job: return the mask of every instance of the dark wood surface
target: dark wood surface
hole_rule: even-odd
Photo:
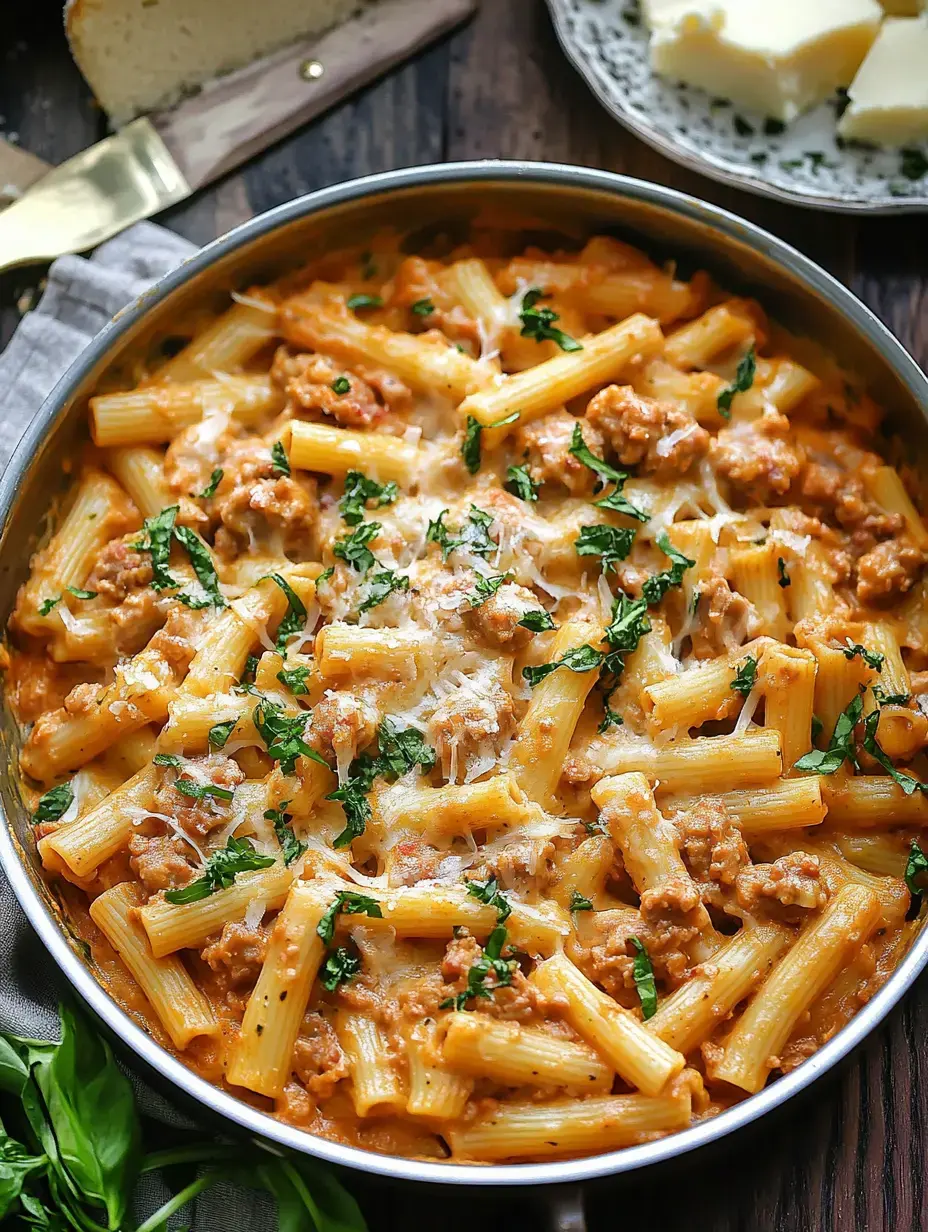
[[[161,220],[196,243],[206,242],[252,215],[295,196],[354,176],[410,165],[480,157],[509,157],[571,162],[628,173],[699,195],[749,218],[791,242],[845,282],[881,317],[923,366],[928,365],[928,225],[924,217],[857,220],[780,205],[722,187],[674,166],[639,143],[603,113],[561,55],[542,0],[486,0],[474,23]],[[671,1232],[922,1232],[928,1228],[925,1176],[928,1145],[927,984],[923,982],[844,1068],[790,1107],[740,1137],[656,1170],[588,1186],[584,1196],[589,1227]],[[24,147],[56,163],[103,135],[105,123],[68,57],[60,27],[61,0],[34,0],[6,5],[0,37],[0,132],[15,132]],[[444,1190],[384,1184],[353,1178],[374,1232],[442,1224],[452,1231],[550,1223],[560,1196],[549,1191]],[[17,320],[15,298],[36,276],[34,271],[0,281],[0,341],[8,337]]]

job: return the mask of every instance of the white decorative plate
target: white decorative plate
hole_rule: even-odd
[[[741,114],[727,99],[712,98],[702,90],[663,80],[650,71],[647,33],[635,0],[548,0],[557,34],[566,53],[606,109],[644,141],[674,161],[733,186],[792,203],[844,212],[894,213],[928,211],[928,143],[907,150],[883,150],[839,140],[835,121],[841,105],[838,96],[786,127],[752,113]]]

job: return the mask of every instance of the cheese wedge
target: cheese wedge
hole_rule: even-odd
[[[837,87],[848,85],[877,35],[883,14],[878,0],[779,0],[761,5],[755,0],[682,0],[675,9],[662,14],[655,24],[651,42],[651,62],[655,72],[673,80],[681,80],[732,100],[736,106],[787,122],[828,97]]]
[[[837,128],[843,137],[885,145],[904,145],[928,139],[928,18],[887,18],[878,37],[849,88],[850,103]]]

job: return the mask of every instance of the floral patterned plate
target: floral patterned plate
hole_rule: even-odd
[[[901,150],[884,150],[840,140],[835,127],[843,100],[836,96],[788,126],[756,114],[739,112],[727,99],[713,98],[699,89],[661,79],[650,71],[647,33],[635,0],[548,0],[557,34],[566,53],[604,107],[637,136],[674,161],[733,186],[795,204],[848,213],[928,212],[928,144]]]

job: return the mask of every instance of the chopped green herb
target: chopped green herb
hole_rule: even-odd
[[[40,616],[46,616],[51,612],[60,601],[62,596],[58,595],[59,596],[47,598],[40,604],[38,611]]]
[[[576,423],[574,427],[569,453],[591,470],[604,482],[610,481],[615,484],[614,491],[594,502],[595,506],[620,513],[642,522],[648,521],[648,515],[629,502],[623,494],[622,490],[629,477],[627,472],[620,471],[596,456],[585,444],[580,423]]]
[[[498,923],[489,935],[482,957],[475,961],[468,972],[467,983],[465,990],[440,1002],[439,1008],[452,1008],[460,1011],[467,1010],[467,1001],[491,998],[497,988],[511,985],[516,962],[502,959],[502,951],[507,939],[507,931],[504,925]],[[493,984],[487,985],[487,979],[491,974],[495,980]]]
[[[517,624],[528,629],[533,632],[541,632],[555,629],[555,623],[549,612],[543,609],[527,611],[519,620]]]
[[[334,566],[329,566],[320,573],[316,580],[316,589],[318,590],[319,586],[329,581],[334,574]]]
[[[481,450],[482,424],[473,416],[468,414],[466,422],[465,433],[461,449],[461,454],[466,467],[470,474],[475,474],[479,471],[481,463]]]
[[[510,465],[507,469],[506,489],[523,500],[529,502],[537,502],[539,489],[541,485],[534,482],[531,477],[527,465]]]
[[[905,871],[904,877],[907,887],[914,898],[924,895],[926,888],[924,884],[919,885],[919,880],[928,870],[928,859],[916,840],[912,840]]]
[[[217,468],[212,471],[209,483],[199,494],[199,499],[209,499],[214,496],[223,477],[225,471],[221,468]]]
[[[497,924],[503,924],[511,913],[511,906],[504,893],[500,891],[496,878],[491,878],[484,882],[465,880],[468,895],[497,910]]]
[[[928,792],[928,785],[909,774],[898,770],[877,742],[876,735],[880,717],[880,710],[874,710],[865,717],[863,747],[903,791],[905,795],[910,796],[916,791]]]
[[[436,519],[429,521],[426,533],[426,542],[432,542],[438,544],[442,552],[443,559],[446,560],[455,545],[453,541],[453,534],[445,524],[444,519],[449,512],[447,508],[441,511]]]
[[[738,114],[734,114],[732,118],[733,120],[733,126],[738,136],[747,137],[754,135],[755,129],[748,121]]]
[[[334,840],[333,847],[338,848],[350,845],[353,840],[364,834],[367,822],[371,815],[371,808],[367,796],[379,771],[379,762],[366,753],[354,759],[349,769],[348,777],[345,783],[328,795],[326,799],[341,804],[346,820],[346,827]]]
[[[423,772],[431,770],[436,760],[435,750],[424,742],[420,732],[411,726],[401,730],[389,716],[385,716],[378,727],[378,744],[380,752],[378,772],[392,778],[400,777],[416,766],[420,766]]]
[[[627,939],[635,951],[635,957],[633,963],[633,978],[645,1021],[656,1013],[658,1004],[657,990],[652,963],[644,944],[635,936]]]
[[[254,683],[259,662],[259,657],[254,654],[249,654],[246,659],[245,665],[240,682],[241,684]]]
[[[203,541],[189,528],[182,526],[174,528],[174,537],[186,550],[195,574],[208,598],[208,605],[219,607],[227,607],[227,602],[221,591],[218,577],[209,550]]]
[[[259,855],[250,839],[230,836],[225,847],[212,853],[206,862],[202,875],[181,889],[165,891],[165,900],[176,905],[199,901],[217,891],[232,886],[238,873],[266,868],[274,864],[274,857]]]
[[[360,254],[361,270],[361,277],[366,281],[371,279],[377,275],[377,267],[373,259],[373,255],[370,251],[366,251]]]
[[[691,560],[673,546],[665,532],[657,538],[657,546],[672,561],[670,569],[648,577],[642,585],[642,597],[646,599],[650,607],[660,602],[669,590],[682,584],[684,572],[695,565],[695,561]]]
[[[355,470],[350,470],[346,475],[343,495],[339,502],[339,510],[345,522],[350,526],[355,526],[363,522],[367,501],[375,501],[374,508],[380,508],[390,505],[397,500],[398,490],[396,483],[392,482],[382,485]]]
[[[177,778],[173,785],[180,793],[188,798],[198,800],[209,798],[225,801],[232,801],[234,793],[232,790],[209,783],[205,784],[200,784],[185,778]]]
[[[344,395],[350,392],[351,386],[349,379],[343,375],[336,378],[331,385],[333,392],[340,396]]]
[[[872,690],[875,699],[881,708],[890,705],[903,706],[907,706],[911,699],[911,695],[907,693],[890,693],[886,691],[878,685],[873,685]]]
[[[782,588],[788,588],[791,584],[791,580],[789,576],[784,558],[778,557],[777,563],[778,575],[778,585]]]
[[[500,546],[488,533],[493,520],[491,515],[471,504],[467,521],[459,533],[445,525],[444,519],[449,510],[442,510],[437,519],[430,521],[427,528],[426,541],[438,544],[441,548],[443,559],[447,560],[451,552],[459,547],[486,558]]]
[[[263,698],[255,708],[252,715],[253,721],[270,757],[279,763],[283,774],[293,774],[297,757],[303,755],[322,765],[329,766],[322,755],[308,745],[304,738],[306,722],[309,716],[305,711],[292,716],[286,715],[282,708]]]
[[[354,891],[338,891],[334,899],[317,925],[316,932],[325,945],[330,945],[334,937],[337,915],[364,914],[371,918],[383,918],[381,906],[373,898]]]
[[[609,702],[610,694],[604,697],[603,704],[604,716],[597,729],[597,734],[604,734],[614,726],[620,726],[624,724],[624,719],[618,712],[611,708]]]
[[[592,902],[575,890],[572,893],[570,903],[570,912],[590,911],[594,910]]]
[[[287,610],[279,624],[275,643],[278,651],[283,654],[290,639],[301,633],[304,628],[307,617],[307,610],[301,599],[283,576],[277,573],[264,575],[276,584],[287,598],[288,604]]]
[[[350,310],[355,311],[362,309],[373,309],[383,307],[383,301],[381,296],[358,293],[351,295],[347,301],[347,306]]]
[[[846,645],[840,648],[846,659],[850,661],[856,656],[860,657],[869,667],[878,672],[882,671],[884,656],[880,653],[870,651],[858,643],[853,643],[848,636],[845,640]]]
[[[276,837],[280,844],[285,866],[289,867],[294,861],[300,857],[307,848],[307,844],[297,839],[292,828],[292,816],[285,812],[286,806],[289,801],[285,801],[278,809],[270,808],[264,811],[264,818],[273,822]]]
[[[690,608],[690,614],[695,617],[697,613],[701,596],[701,592],[698,588],[694,588],[691,599]]]
[[[748,656],[745,661],[738,669],[730,685],[730,689],[739,692],[743,697],[747,697],[755,686],[758,662],[755,658]]]
[[[306,665],[297,665],[291,668],[284,668],[276,674],[276,678],[296,696],[307,695],[309,691],[306,683],[312,673],[312,669]]]
[[[150,552],[153,576],[152,587],[158,591],[177,587],[178,583],[169,570],[170,549],[179,506],[175,505],[164,509],[153,517],[144,519],[141,538],[132,545],[136,551]]]
[[[291,471],[290,464],[282,441],[278,440],[273,443],[271,449],[272,469],[275,474],[282,476],[291,476]]]
[[[597,555],[601,557],[601,566],[605,574],[614,569],[618,563],[626,559],[630,552],[636,535],[635,529],[618,528],[602,524],[581,526],[579,535],[575,541],[575,548],[579,556]]]
[[[45,792],[40,798],[32,819],[34,823],[55,821],[59,820],[72,804],[74,797],[73,788],[71,782],[65,782],[54,787]]]
[[[532,688],[560,667],[566,667],[570,670],[579,673],[590,671],[600,666],[603,660],[603,653],[586,643],[565,652],[560,659],[533,667],[527,666],[523,668],[522,674]]]
[[[558,314],[548,307],[538,307],[538,302],[547,296],[540,288],[535,287],[527,290],[523,297],[519,316],[522,323],[521,336],[531,338],[537,342],[548,340],[554,341],[564,352],[575,352],[583,349],[583,345],[555,326],[554,322],[560,319]]]
[[[436,311],[434,303],[428,298],[424,298],[415,302],[411,305],[410,310],[413,314],[422,317],[426,317],[432,315]]]
[[[811,722],[811,742],[813,745],[822,732],[824,725],[821,719],[817,716],[813,714]]]
[[[351,763],[346,782],[325,798],[342,804],[346,819],[346,827],[333,842],[336,848],[346,846],[364,833],[371,811],[367,797],[376,778],[382,775],[393,781],[418,765],[425,772],[433,767],[436,756],[434,750],[424,743],[419,732],[413,728],[398,729],[392,719],[385,717],[378,727],[379,754],[376,758],[364,752]]]
[[[717,408],[724,418],[730,418],[733,399],[737,393],[745,392],[753,386],[756,370],[756,353],[753,344],[748,352],[743,356],[738,365],[734,382],[719,393],[717,399]]]
[[[219,722],[210,728],[208,734],[208,744],[213,748],[223,748],[227,742],[236,724],[236,719],[231,719]]]
[[[83,589],[70,585],[66,587],[67,591],[80,600],[91,600],[99,596],[97,591]]]
[[[376,563],[376,558],[366,545],[378,535],[381,529],[381,524],[376,522],[361,523],[350,535],[334,543],[332,550],[335,556],[343,560],[363,575],[367,574],[371,567]]]
[[[183,761],[181,757],[175,754],[161,753],[157,753],[153,758],[153,764],[159,766],[170,767],[180,772],[183,768]]]
[[[348,982],[356,976],[361,967],[361,961],[358,955],[345,947],[340,947],[328,953],[319,975],[320,982],[327,991],[335,992],[340,985]]]
[[[913,181],[921,179],[928,171],[928,158],[922,150],[914,147],[908,147],[900,150],[900,173],[906,178]]]
[[[859,692],[852,699],[838,718],[828,749],[824,751],[814,749],[799,759],[795,764],[794,768],[804,773],[835,774],[847,759],[856,766],[856,754],[854,742],[854,732],[862,714],[862,697]]]
[[[474,591],[469,597],[468,601],[472,608],[478,607],[497,594],[501,586],[513,577],[509,573],[493,576],[477,575]]]
[[[368,588],[364,598],[358,608],[359,613],[363,613],[377,606],[388,598],[394,592],[404,592],[408,591],[410,583],[407,575],[401,575],[391,570],[383,570],[376,573],[368,579]]]

